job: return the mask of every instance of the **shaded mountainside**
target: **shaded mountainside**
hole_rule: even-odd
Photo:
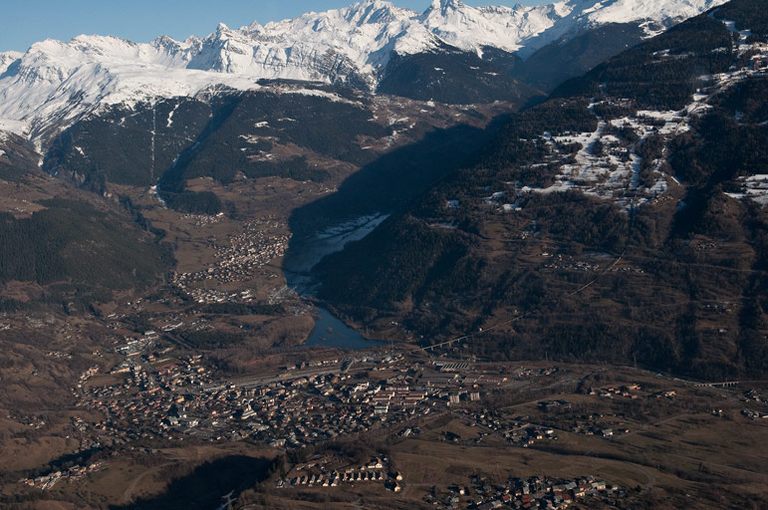
[[[551,91],[566,80],[581,75],[604,61],[641,42],[646,34],[641,28],[634,24],[617,24],[613,23],[592,29],[573,37],[560,39],[543,47],[531,55],[520,65],[514,69],[512,75],[522,82],[545,91]]]
[[[426,345],[474,331],[465,348],[494,357],[548,357],[630,363],[712,379],[765,374],[768,369],[768,162],[768,101],[764,63],[768,56],[760,2],[737,0],[710,14],[699,16],[614,58],[560,87],[547,102],[514,115],[507,128],[485,151],[481,163],[453,173],[404,212],[392,216],[366,238],[325,259],[314,269],[321,282],[320,296],[342,312],[372,327],[399,321]]]
[[[13,134],[9,133],[0,132],[0,180],[8,182],[16,182],[23,181],[25,176],[39,171],[37,163],[39,156],[31,145],[23,138]]]
[[[131,109],[116,106],[104,114],[91,117],[75,124],[56,138],[46,155],[45,170],[97,192],[103,192],[112,184],[146,187],[157,185],[160,196],[173,208],[193,212],[217,213],[223,207],[218,198],[210,193],[194,193],[186,190],[186,181],[200,177],[209,177],[226,184],[236,179],[275,176],[302,180],[325,181],[338,166],[363,164],[374,157],[371,152],[361,149],[361,141],[383,139],[393,133],[391,128],[373,121],[374,113],[366,96],[353,94],[343,89],[297,83],[284,87],[275,82],[273,91],[244,92],[222,89],[209,96],[170,99],[154,104],[145,103]]]
[[[189,191],[188,182],[200,178],[210,178],[225,186],[237,181],[272,177],[320,183],[331,186],[361,167],[393,170],[390,166],[401,164],[387,154],[410,141],[428,138],[420,147],[445,147],[441,133],[448,127],[467,122],[483,125],[494,111],[502,109],[502,104],[485,107],[450,107],[435,103],[415,103],[409,99],[370,96],[347,88],[313,83],[273,81],[263,83],[263,90],[247,92],[225,89],[192,98],[174,98],[153,104],[143,103],[133,108],[116,106],[101,114],[76,123],[57,137],[46,154],[44,168],[46,172],[66,179],[84,188],[101,193],[109,192],[114,185],[147,188],[157,186],[158,196],[170,207],[179,211],[214,214],[229,208],[212,191]],[[450,143],[473,143],[472,135],[478,129],[466,126],[467,140],[463,142],[460,127]],[[419,168],[432,163],[413,150],[410,157]],[[477,150],[474,145],[456,151]],[[503,103],[512,109],[517,103]],[[406,160],[408,168],[417,168]]]
[[[538,90],[515,78],[515,71],[522,61],[517,55],[493,48],[484,48],[483,57],[444,45],[431,51],[412,55],[395,55],[389,63],[378,88],[379,93],[391,94],[421,100],[433,100],[446,103],[462,104],[485,103],[498,100],[511,101],[522,103],[529,99],[541,94]],[[578,74],[567,74],[568,78]]]
[[[173,263],[170,253],[149,233],[144,231],[120,205],[65,185],[40,171],[37,164],[40,157],[31,145],[15,136],[3,134],[0,140],[0,188],[3,198],[0,204],[0,286],[15,283],[30,284],[44,290],[42,295],[34,291],[32,296],[50,300],[86,304],[99,300],[108,300],[113,290],[144,289],[159,282]]]
[[[29,281],[46,284],[62,281],[82,282],[86,284],[111,289],[142,288],[155,281],[168,263],[164,258],[164,252],[152,244],[150,239],[142,239],[142,235],[114,212],[100,211],[85,202],[59,199],[52,199],[39,202],[45,209],[34,213],[30,218],[18,219],[7,213],[0,219],[0,281],[7,282],[12,280]]]
[[[46,156],[46,171],[53,174],[69,172],[76,182],[108,182],[144,187],[153,185],[163,178],[166,171],[187,178],[210,176],[224,182],[231,181],[239,171],[251,176],[265,176],[266,154],[277,145],[299,145],[326,156],[356,162],[367,157],[355,142],[357,136],[384,136],[390,133],[384,127],[371,122],[371,112],[364,103],[346,99],[327,88],[315,85],[305,89],[296,83],[296,93],[256,92],[245,93],[224,89],[210,97],[168,99],[155,104],[144,104],[132,109],[115,106],[108,112],[77,123],[57,138]],[[345,123],[334,122],[338,117],[348,119]]]
[[[500,116],[483,129],[464,125],[432,130],[419,142],[398,148],[365,165],[343,182],[336,192],[296,210],[291,217],[291,230],[294,234],[289,256],[304,249],[301,244],[305,236],[310,236],[323,226],[368,215],[389,214],[407,209],[413,202],[452,172],[472,163],[478,155],[478,148],[488,143],[504,122],[507,116]]]
[[[107,182],[137,186],[152,186],[161,173],[172,165],[178,154],[183,150],[202,132],[211,114],[211,108],[204,102],[193,99],[178,98],[130,109],[115,106],[103,114],[78,122],[54,139],[47,153],[44,169],[49,173],[66,178],[95,191],[103,191]]]
[[[373,113],[364,99],[359,102],[331,95],[327,98],[301,94],[260,93],[226,96],[212,104],[213,111],[208,123],[192,145],[182,152],[159,180],[158,185],[162,197],[174,208],[196,210],[185,203],[191,195],[184,188],[186,180],[209,175],[221,183],[231,183],[240,173],[246,178],[276,176],[300,180],[326,181],[334,165],[341,164],[359,165],[368,161],[374,156],[361,148],[360,140],[367,138],[377,139],[385,137],[391,133],[390,129],[373,121]],[[285,157],[276,159],[282,153]]]

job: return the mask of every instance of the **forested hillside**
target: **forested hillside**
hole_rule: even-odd
[[[143,290],[162,281],[173,262],[169,249],[161,245],[155,234],[145,231],[117,201],[103,199],[91,193],[74,188],[42,172],[38,167],[40,156],[28,142],[16,136],[4,135],[0,141],[0,189],[2,196],[0,203],[0,286],[21,284],[44,290],[27,295],[60,304],[61,300],[83,304],[110,299],[111,292],[117,290]],[[6,289],[6,296],[16,295]]]

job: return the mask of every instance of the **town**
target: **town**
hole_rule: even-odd
[[[68,435],[81,445],[75,460],[18,477],[18,487],[35,492],[63,491],[98,477],[117,461],[117,451],[160,452],[165,450],[244,444],[290,458],[284,471],[278,469],[264,489],[289,500],[307,492],[328,495],[352,493],[414,500],[440,509],[545,508],[561,509],[600,500],[601,504],[633,497],[635,484],[584,465],[566,474],[543,463],[510,470],[516,459],[573,451],[619,452],[649,438],[674,438],[674,426],[660,433],[655,423],[713,419],[725,424],[735,420],[761,426],[768,411],[762,390],[743,384],[712,386],[634,369],[619,370],[598,366],[540,361],[531,363],[478,360],[459,344],[428,352],[408,344],[377,344],[371,349],[352,351],[297,346],[259,361],[250,371],[233,373],[223,370],[214,351],[189,348],[174,340],[180,323],[190,328],[204,319],[180,315],[151,316],[139,333],[126,328],[132,317],[118,314],[107,317],[112,330],[111,345],[94,352],[93,363],[82,371],[72,391],[79,414],[71,419]],[[403,444],[425,444],[432,448],[460,449],[472,457],[472,477],[460,470],[430,484],[414,477],[414,467],[403,462]],[[357,441],[379,449],[367,461],[328,452],[337,445]],[[44,415],[13,416],[33,430],[46,427]],[[504,456],[497,466],[482,466],[490,449]]]
[[[183,440],[188,438],[211,440],[247,438],[277,447],[299,448],[343,435],[363,432],[376,428],[386,428],[469,403],[480,402],[483,393],[515,384],[520,375],[501,375],[497,367],[482,372],[468,364],[445,364],[423,360],[410,361],[403,353],[369,352],[359,356],[336,357],[297,366],[287,366],[277,373],[257,378],[235,381],[214,381],[211,369],[205,366],[203,356],[199,354],[174,359],[167,356],[169,350],[156,348],[157,333],[151,332],[142,338],[129,341],[114,350],[126,358],[105,375],[111,384],[96,384],[97,372],[93,367],[82,375],[76,393],[81,407],[102,413],[107,419],[94,425],[103,442],[119,444],[142,437]]]
[[[268,278],[278,278],[279,270],[266,268],[271,262],[283,256],[287,248],[290,236],[283,233],[288,227],[273,217],[265,217],[246,222],[243,226],[242,232],[229,237],[226,244],[219,244],[214,237],[207,241],[214,251],[215,261],[209,266],[194,272],[180,272],[173,275],[172,283],[180,291],[190,296],[197,303],[204,304],[229,302],[234,300],[240,302],[251,302],[254,298],[251,291],[228,291],[222,287],[234,282],[244,282],[252,279],[257,275]],[[194,224],[214,224],[217,218],[197,215]],[[210,280],[217,284],[215,289],[204,284]]]

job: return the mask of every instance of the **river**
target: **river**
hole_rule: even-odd
[[[389,216],[383,215],[368,215],[334,225],[301,242],[300,249],[295,250],[295,255],[285,261],[285,273],[289,286],[305,297],[313,297],[315,285],[310,273],[311,269],[325,257],[341,250],[350,242],[363,239],[384,221]],[[329,347],[350,350],[361,350],[381,345],[380,341],[368,339],[337,318],[327,309],[316,306],[314,312],[316,321],[314,329],[305,343],[305,347]]]

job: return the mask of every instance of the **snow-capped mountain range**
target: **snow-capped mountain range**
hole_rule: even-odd
[[[437,0],[422,14],[379,0],[366,0],[346,8],[306,14],[294,19],[233,29],[221,24],[209,37],[177,41],[165,36],[148,43],[137,43],[106,36],[79,36],[68,42],[48,40],[34,44],[23,55],[14,52],[0,53],[0,129],[22,132],[35,139],[52,126],[64,126],[104,105],[130,103],[157,98],[192,95],[217,84],[239,89],[259,88],[258,79],[283,79],[343,83],[374,92],[393,55],[413,55],[438,50],[447,45],[482,56],[485,47],[525,55],[553,41],[608,23],[638,23],[650,36],[682,20],[726,2],[722,0],[565,0],[544,6],[488,7],[473,8],[457,0]]]

